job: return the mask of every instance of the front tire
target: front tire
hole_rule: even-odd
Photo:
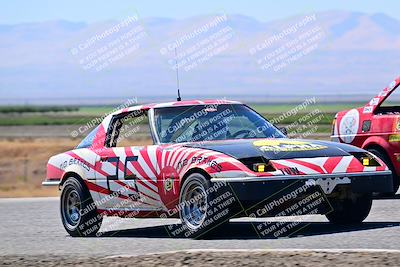
[[[221,196],[224,189],[211,190],[212,184],[206,177],[199,173],[193,173],[186,179],[181,188],[179,202],[181,207],[179,211],[183,229],[185,229],[185,237],[197,238],[211,232],[229,221],[229,217],[231,213],[230,206],[223,211],[218,208],[218,201],[217,196]]]
[[[69,177],[64,184],[61,194],[60,203],[60,209],[62,222],[65,229],[72,237],[82,237],[95,236],[99,230],[102,222],[102,216],[97,213],[95,205],[88,189],[75,177]]]
[[[337,198],[329,199],[331,205],[333,209],[332,211],[326,214],[327,219],[332,223],[337,224],[358,224],[365,220],[369,214],[372,204],[372,198],[370,194],[358,194],[350,192],[343,198]]]

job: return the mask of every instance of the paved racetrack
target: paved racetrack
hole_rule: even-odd
[[[170,238],[165,229],[165,224],[175,223],[175,220],[145,219],[130,219],[108,218],[103,222],[102,231],[106,231],[102,237],[88,238],[72,238],[67,235],[60,222],[57,198],[31,198],[29,199],[0,199],[0,255],[22,254],[27,255],[67,255],[76,254],[88,256],[104,255],[117,255],[126,254],[133,255],[189,249],[233,249],[248,249],[255,248],[259,249],[278,248],[341,249],[400,249],[400,199],[380,200],[375,200],[370,215],[362,225],[355,227],[339,227],[329,224],[324,216],[315,216],[309,221],[301,223],[306,227],[291,238],[277,239],[271,236],[260,238],[252,226],[249,219],[235,219],[218,233],[205,240],[195,240],[183,238]]]

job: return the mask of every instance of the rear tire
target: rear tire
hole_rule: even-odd
[[[64,184],[61,194],[60,203],[60,209],[62,222],[65,229],[72,237],[84,237],[95,236],[99,230],[102,222],[102,216],[98,214],[95,205],[88,189],[75,177],[69,177]]]
[[[396,174],[396,170],[395,170],[391,161],[386,155],[379,150],[372,148],[367,150],[372,153],[381,159],[388,167],[392,172],[393,182],[393,192],[384,193],[383,195],[390,196],[391,196],[395,195],[399,188],[400,183],[399,178]]]
[[[337,224],[358,224],[365,220],[369,214],[372,204],[372,198],[370,194],[358,194],[350,192],[343,198],[339,198],[329,199],[331,205],[333,209],[332,211],[326,214],[326,218],[332,223]]]

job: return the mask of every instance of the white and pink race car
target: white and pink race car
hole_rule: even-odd
[[[323,214],[333,223],[360,223],[368,216],[372,202],[371,193],[376,192],[390,192],[392,188],[392,176],[386,165],[378,158],[365,150],[349,145],[324,141],[287,139],[284,133],[248,106],[235,101],[219,100],[202,101],[182,101],[167,103],[134,106],[120,110],[109,115],[73,150],[50,157],[47,167],[47,177],[42,185],[55,185],[62,189],[60,205],[62,222],[67,232],[72,236],[92,236],[98,234],[104,216],[113,216],[143,218],[180,218],[182,223],[167,230],[193,237],[201,235],[227,222],[234,217],[254,217]],[[142,129],[147,129],[153,141],[152,145],[132,146],[132,138]]]

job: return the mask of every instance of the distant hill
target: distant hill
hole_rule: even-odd
[[[263,22],[241,15],[215,15],[191,17],[180,20],[164,18],[141,18],[132,22],[110,21],[91,24],[66,21],[53,21],[12,25],[0,25],[0,105],[10,101],[23,103],[39,99],[57,99],[114,98],[137,97],[147,98],[174,95],[176,86],[174,66],[174,45],[178,44],[178,53],[180,68],[180,83],[184,95],[197,95],[205,98],[217,95],[232,98],[241,96],[266,98],[280,96],[332,95],[341,98],[345,95],[370,95],[376,93],[400,73],[400,21],[382,14],[366,14],[353,12],[331,11],[322,13],[298,15],[282,20]],[[114,55],[113,62],[100,71],[95,71],[94,67],[86,70],[78,63],[83,61],[90,62],[101,57],[106,58],[109,51],[126,42],[123,49]],[[266,68],[273,60],[286,55],[286,66],[275,71],[276,65]],[[128,38],[134,29],[139,30],[129,38],[138,37],[136,41]],[[110,33],[117,25],[121,27],[118,32]],[[122,51],[127,54],[118,58],[117,54]],[[105,45],[109,50],[98,53]],[[119,38],[120,42],[112,46],[112,42]],[[296,46],[301,48],[296,52],[292,53]],[[213,44],[214,48],[207,50]]]

